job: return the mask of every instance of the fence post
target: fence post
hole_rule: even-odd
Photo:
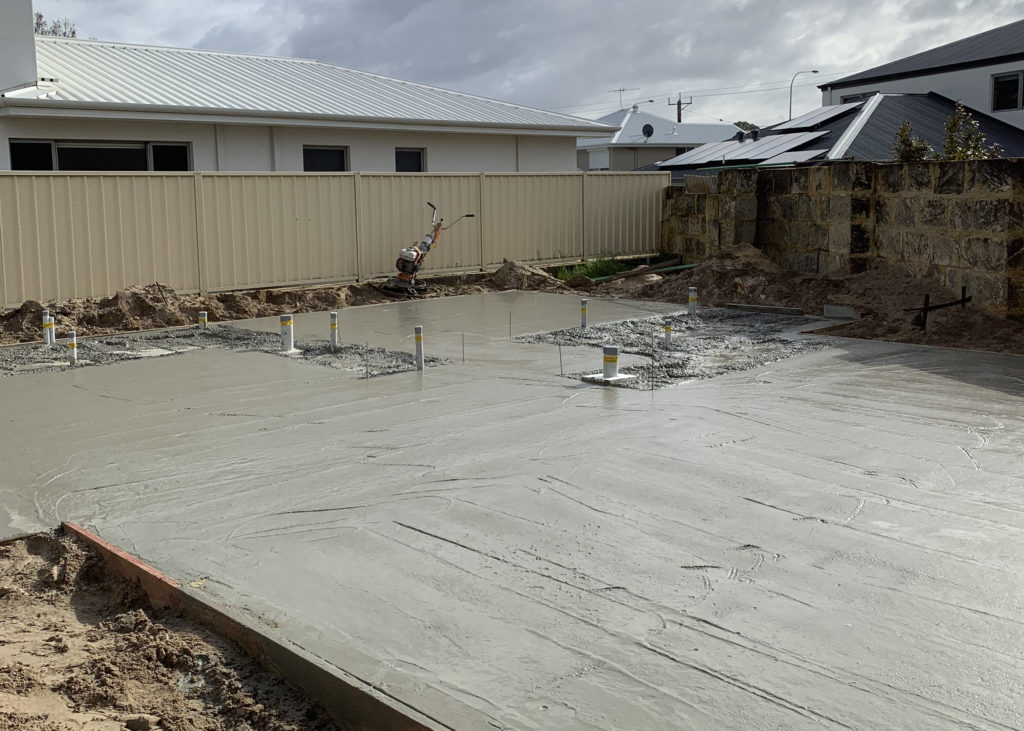
[[[485,257],[484,230],[486,219],[484,216],[483,205],[485,180],[486,174],[481,171],[478,181],[478,210],[479,250],[479,267],[480,271],[484,270],[486,261]]]
[[[197,275],[200,294],[205,298],[208,292],[207,270],[205,258],[206,256],[205,235],[206,223],[204,219],[205,211],[203,199],[202,173],[197,171],[193,174],[194,186],[196,233],[197,267]]]
[[[360,215],[361,199],[360,193],[361,183],[361,176],[359,172],[355,172],[353,176],[353,194],[354,226],[353,236],[356,262],[355,271],[357,283],[363,279],[361,238],[362,238],[361,226],[362,216]]]

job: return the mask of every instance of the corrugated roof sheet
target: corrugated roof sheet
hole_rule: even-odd
[[[1024,55],[1024,19],[994,29],[864,71],[823,84],[818,88],[838,88],[886,78],[936,71],[945,67],[982,64],[1006,57]]]
[[[943,150],[946,118],[953,112],[955,105],[953,101],[941,95],[930,94],[883,95],[879,104],[849,147],[845,154],[853,159],[882,161],[892,160],[896,133],[904,120],[909,122],[914,136],[924,139],[938,151]],[[971,110],[972,117],[978,122],[979,131],[986,136],[986,145],[997,143],[1003,148],[1005,157],[1024,157],[1024,131],[981,112]]]
[[[179,111],[332,119],[443,123],[462,125],[569,130],[582,132],[605,131],[608,127],[592,121],[307,60],[77,40],[37,36],[36,45],[38,76],[58,79],[55,84],[8,93],[5,98],[41,106],[139,107]]]
[[[698,124],[690,123],[678,123],[643,111],[619,110],[598,119],[598,122],[622,128],[612,136],[579,141],[578,147],[654,145],[658,146],[677,147],[721,141],[735,134],[740,129],[733,124],[723,123]],[[644,124],[651,124],[654,133],[646,142],[642,132]]]

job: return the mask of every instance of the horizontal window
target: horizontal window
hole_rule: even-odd
[[[344,147],[317,147],[305,146],[303,150],[303,171],[308,172],[343,172],[348,171],[348,150]]]
[[[110,171],[188,171],[192,169],[189,143],[117,143],[113,142],[12,140],[10,146],[11,170]]]

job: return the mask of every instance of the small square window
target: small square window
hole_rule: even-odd
[[[53,143],[48,141],[44,142],[26,142],[10,141],[11,170],[18,170],[54,171],[54,158]]]
[[[190,171],[189,148],[188,144],[171,144],[155,143],[151,146],[152,171],[179,172]]]
[[[425,151],[422,149],[406,148],[396,148],[395,155],[395,168],[396,172],[425,172]]]
[[[993,94],[992,107],[993,111],[1021,109],[1021,73],[993,76]]]
[[[348,172],[348,159],[347,147],[303,147],[303,168],[305,172]]]

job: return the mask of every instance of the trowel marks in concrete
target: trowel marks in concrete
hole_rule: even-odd
[[[413,354],[379,347],[343,343],[333,352],[327,341],[296,342],[296,351],[288,354],[280,353],[280,336],[273,334],[221,325],[207,329],[192,328],[120,335],[81,340],[77,343],[78,357],[77,368],[174,355],[196,350],[216,348],[239,352],[261,352],[299,359],[311,363],[344,371],[363,378],[416,370]],[[62,341],[53,346],[30,344],[0,348],[0,377],[32,372],[62,371],[70,368],[66,343]],[[437,365],[445,362],[435,357],[426,357],[425,365]]]
[[[800,330],[826,322],[816,318],[770,315],[727,310],[706,309],[693,316],[684,314],[636,319],[584,328],[580,327],[518,337],[519,342],[549,343],[567,346],[590,346],[598,348],[606,344],[619,345],[622,353],[644,356],[648,362],[634,362],[620,368],[620,372],[641,376],[614,384],[623,388],[650,389],[665,387],[683,381],[706,378],[753,368],[828,346],[829,340],[821,337],[800,335]],[[665,343],[665,325],[672,327],[671,340]],[[571,373],[569,377],[580,378],[584,373]]]

